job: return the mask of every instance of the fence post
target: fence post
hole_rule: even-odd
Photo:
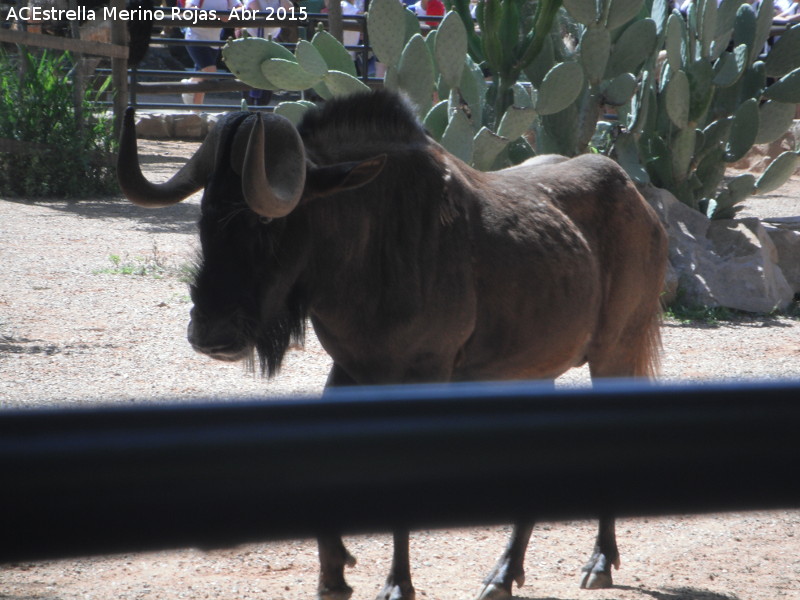
[[[112,81],[114,93],[113,103],[114,121],[114,134],[118,139],[121,128],[124,112],[128,104],[128,90],[127,57],[125,58],[112,58]],[[111,29],[111,44],[128,47],[128,33],[126,23],[122,20],[112,20]],[[119,10],[125,9],[125,0],[111,0],[110,6]]]

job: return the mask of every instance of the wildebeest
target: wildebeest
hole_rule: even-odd
[[[307,114],[297,128],[280,116],[234,113],[225,116],[185,166],[166,183],[152,184],[143,177],[138,163],[132,113],[128,113],[120,147],[119,176],[124,194],[136,204],[155,207],[170,205],[205,187],[199,224],[202,258],[190,292],[194,303],[187,337],[196,351],[229,362],[257,354],[264,374],[275,374],[290,343],[303,339],[307,317],[333,362],[327,386],[445,381],[554,378],[572,367],[588,362],[592,377],[649,376],[655,372],[659,345],[659,301],[666,261],[666,236],[658,219],[619,166],[603,156],[543,157],[497,172],[479,173],[448,153],[427,134],[401,97],[381,90],[333,100]],[[510,597],[514,581],[522,585],[524,555],[533,523],[517,523],[508,548],[487,580],[480,598]],[[328,600],[348,598],[352,591],[345,581],[344,567],[354,562],[338,535],[319,538],[320,567],[319,597]],[[595,548],[582,574],[582,587],[610,587],[612,565],[619,565],[613,518],[602,518]],[[396,532],[394,561],[380,598],[407,600],[414,597],[409,565],[407,532]]]

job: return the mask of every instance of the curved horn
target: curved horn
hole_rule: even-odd
[[[293,124],[287,119],[278,115],[270,114],[263,116],[258,112],[250,133],[241,169],[243,194],[248,206],[259,215],[270,218],[279,218],[288,215],[297,205],[303,193],[306,174],[305,153],[302,139]],[[264,144],[268,135],[269,147]]]
[[[204,187],[208,176],[213,168],[213,136],[209,135],[201,146],[183,167],[166,182],[158,184],[148,181],[142,174],[138,156],[133,108],[129,107],[125,112],[120,139],[119,153],[117,163],[117,178],[124,195],[133,203],[143,207],[160,208],[177,203]]]

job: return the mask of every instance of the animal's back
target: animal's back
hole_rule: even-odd
[[[489,180],[494,193],[484,196],[476,253],[479,317],[460,378],[554,377],[588,359],[593,376],[643,376],[653,374],[657,358],[659,301],[666,258],[666,238],[658,219],[616,162],[601,156],[585,155],[570,160],[551,156],[493,174]]]

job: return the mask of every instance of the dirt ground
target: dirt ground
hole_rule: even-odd
[[[190,304],[184,280],[197,250],[194,229],[198,211],[197,196],[184,203],[158,211],[141,210],[119,199],[72,202],[0,200],[0,407],[6,411],[41,407],[199,400],[315,394],[321,391],[330,362],[311,334],[305,349],[292,352],[281,375],[267,383],[237,365],[218,363],[193,353],[184,338]],[[518,597],[542,600],[800,600],[800,510],[732,514],[621,519],[617,528],[623,563],[612,590],[579,591],[578,571],[590,552],[596,531],[593,522],[544,523],[535,530],[526,564],[527,580]],[[258,544],[207,552],[193,549],[0,566],[0,600],[102,600],[253,599],[296,600],[314,598],[317,574],[315,542],[301,540]],[[734,321],[691,323],[667,320],[664,325],[663,380],[672,382],[796,378],[800,364],[800,320],[784,316],[742,317]],[[419,599],[458,600],[474,597],[505,544],[509,527],[477,527],[457,530],[414,532],[411,547],[414,578]],[[347,573],[357,599],[375,597],[392,560],[390,536],[382,534],[347,537],[347,545],[360,562]],[[165,179],[195,145],[153,141],[141,144],[149,177]],[[800,179],[796,178],[776,194],[751,201],[745,214],[761,216],[800,216]],[[588,379],[585,370],[577,370],[562,378],[563,385],[585,385]]]

